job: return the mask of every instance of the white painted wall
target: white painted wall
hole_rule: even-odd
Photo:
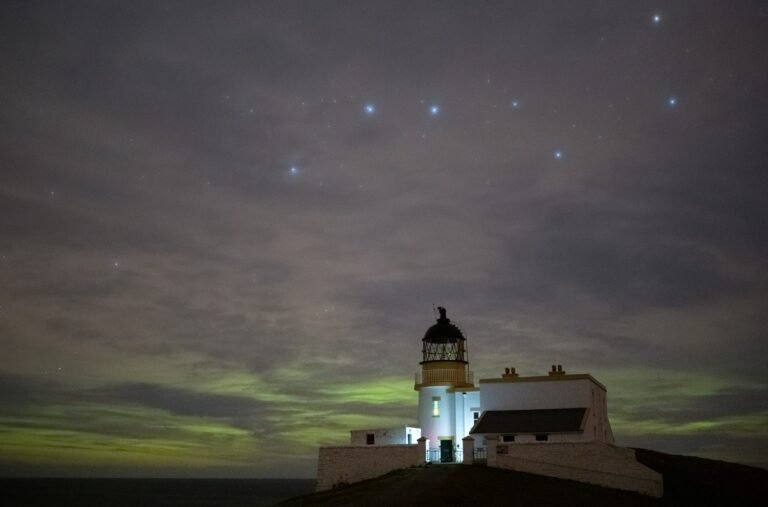
[[[420,428],[405,426],[390,428],[364,429],[350,430],[350,445],[367,445],[367,434],[374,434],[374,445],[384,445],[411,444],[415,445],[417,441],[421,436],[421,432]],[[408,439],[408,435],[412,435],[409,443]]]
[[[455,441],[458,446],[463,438],[469,435],[469,431],[474,424],[473,411],[482,412],[480,405],[480,396],[479,391],[474,391],[460,392],[453,393],[454,397],[455,414],[454,415]]]
[[[636,461],[634,450],[596,442],[592,443],[537,445],[494,445],[495,452],[489,452],[488,465],[496,467],[589,483],[607,487],[631,491],[659,498],[663,495],[663,480],[660,474]]]
[[[547,441],[536,441],[536,434],[515,434],[515,442],[509,442],[510,445],[532,443],[537,444],[560,443],[569,443],[590,442],[594,441],[591,435],[586,435],[577,432],[575,433],[549,433]],[[503,442],[501,434],[498,434],[499,442],[503,444],[508,442]],[[482,435],[478,434],[473,437],[486,437],[489,435]]]
[[[448,393],[449,386],[426,386],[419,389],[419,397],[418,418],[422,436],[429,440],[429,448],[440,448],[439,436],[455,436],[455,393]],[[433,397],[439,397],[439,417],[433,417]]]
[[[344,483],[348,484],[376,477],[397,469],[415,466],[422,464],[425,456],[419,450],[417,445],[393,445],[391,446],[349,446],[321,447],[319,451],[317,492],[330,489],[337,485]]]
[[[587,379],[575,379],[573,380],[555,380],[549,381],[484,383],[480,382],[480,397],[483,410],[519,410],[591,407],[592,403],[591,387],[596,385]]]

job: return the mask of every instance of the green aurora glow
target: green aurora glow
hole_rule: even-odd
[[[423,336],[439,303],[465,331],[474,379],[497,377],[505,367],[540,376],[555,362],[571,373],[590,373],[607,387],[609,415],[618,444],[748,463],[768,465],[768,214],[766,157],[768,62],[765,2],[665,2],[661,23],[653,24],[646,2],[439,2],[440,10],[427,2],[76,1],[0,2],[0,101],[0,475],[314,477],[318,446],[348,442],[349,430],[417,423],[415,381]]]

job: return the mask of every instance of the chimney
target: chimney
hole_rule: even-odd
[[[563,370],[562,365],[558,364],[559,365],[552,365],[551,367],[551,371],[549,372],[549,376],[565,375],[563,374],[567,373]]]
[[[510,368],[508,367],[504,369],[504,373],[502,374],[502,378],[515,378],[519,376],[516,372],[514,367]]]

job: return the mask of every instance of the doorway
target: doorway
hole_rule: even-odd
[[[453,463],[453,440],[440,440],[440,463]]]

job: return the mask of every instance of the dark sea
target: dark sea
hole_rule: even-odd
[[[136,479],[4,478],[0,481],[0,504],[4,507],[30,507],[47,506],[70,507],[215,507],[267,507],[289,498],[313,492],[316,480],[308,479]]]

